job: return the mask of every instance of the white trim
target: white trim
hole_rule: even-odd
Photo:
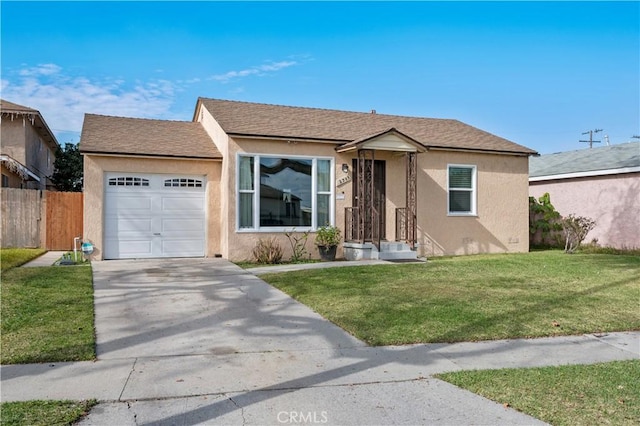
[[[447,208],[447,216],[456,217],[477,217],[477,166],[470,164],[447,164],[447,184],[446,188]],[[455,191],[465,191],[471,193],[471,212],[451,212],[450,207],[450,185],[449,181],[450,171],[451,167],[466,168],[472,168],[472,180],[470,189],[460,188],[456,188]]]
[[[318,194],[317,185],[317,160],[326,160],[330,162],[330,191],[321,191],[321,194],[330,195],[329,216],[331,225],[335,226],[335,158],[324,156],[276,154],[260,154],[239,152],[236,153],[235,188],[236,199],[235,226],[236,233],[276,233],[316,231],[321,225],[317,224],[317,198]],[[272,227],[260,226],[260,158],[297,159],[311,160],[312,164],[311,187],[311,191],[312,195],[311,204],[312,213],[311,218],[311,226],[287,227]],[[239,193],[241,193],[239,187],[240,169],[239,165],[241,157],[250,157],[254,158],[253,183],[254,190],[242,190],[243,193],[253,193],[253,228],[239,227],[240,201]]]
[[[620,174],[633,173],[640,172],[640,165],[635,167],[629,167],[613,169],[598,170],[581,172],[577,172],[561,174],[541,176],[531,177],[529,178],[529,182],[534,182],[552,180],[569,179],[574,178],[591,177],[595,177],[599,176]]]

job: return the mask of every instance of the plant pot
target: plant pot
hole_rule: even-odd
[[[331,245],[333,246],[318,246],[319,254],[320,252],[320,257],[322,261],[334,261],[336,257],[337,246],[335,245]]]

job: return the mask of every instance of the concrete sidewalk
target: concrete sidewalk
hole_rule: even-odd
[[[22,267],[33,267],[52,266],[57,260],[61,258],[64,253],[68,253],[65,251],[48,251],[42,255],[37,258],[32,260],[21,266]]]
[[[621,332],[596,335],[442,344],[426,344],[403,346],[338,348],[319,350],[248,352],[221,355],[201,354],[184,356],[144,357],[102,360],[94,362],[7,365],[1,367],[3,401],[42,399],[80,399],[97,398],[102,402],[81,425],[132,424],[281,424],[279,417],[301,412],[327,416],[327,424],[535,424],[537,420],[430,377],[436,373],[473,369],[513,368],[571,364],[584,364],[640,358],[640,332]]]
[[[270,273],[276,273],[296,271],[312,269],[320,269],[340,267],[377,265],[386,264],[392,264],[392,262],[383,260],[360,260],[356,261],[344,261],[322,262],[311,263],[289,264],[263,266],[254,268],[250,268],[245,271],[255,275],[260,275]],[[419,263],[417,261],[413,263]]]

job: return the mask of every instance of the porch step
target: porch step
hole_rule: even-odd
[[[380,251],[371,243],[354,243],[348,242],[344,243],[344,255],[347,260],[367,260],[371,259],[388,260],[417,260],[417,252],[411,249],[408,244],[400,242],[385,242],[380,242]]]
[[[405,243],[399,242],[380,242],[380,251],[378,254],[378,258],[381,260],[417,260],[417,252],[411,249],[409,245]]]

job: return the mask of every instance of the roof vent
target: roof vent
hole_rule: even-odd
[[[374,115],[376,114],[376,110],[374,109],[373,109],[369,112]]]

